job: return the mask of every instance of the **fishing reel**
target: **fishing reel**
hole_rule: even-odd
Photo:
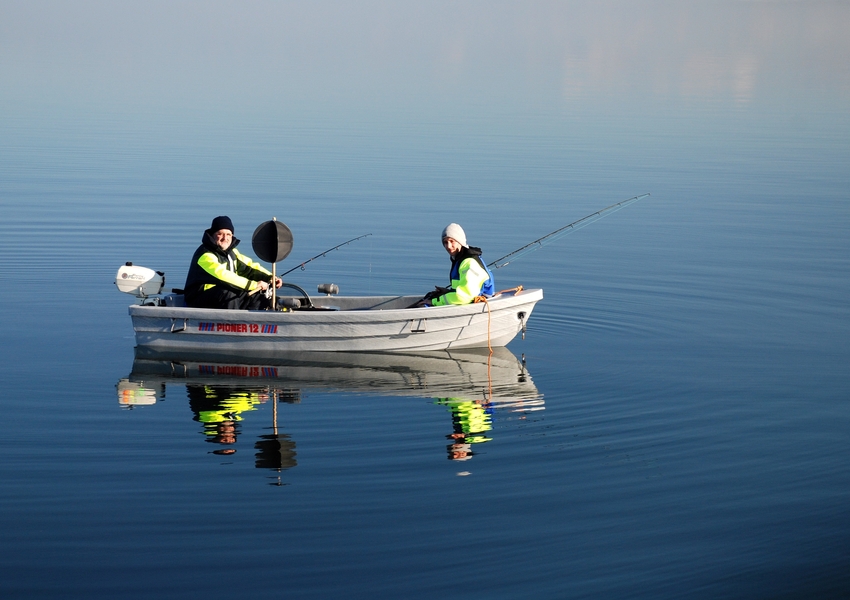
[[[294,289],[302,295],[301,299],[293,297],[281,297],[276,294],[271,285],[262,292],[269,301],[274,297],[276,297],[278,308],[283,308],[291,310],[299,309],[303,306],[312,309],[316,308],[307,292],[299,286],[291,283],[283,282],[281,287]],[[330,296],[339,293],[339,287],[335,284],[320,284],[318,287],[318,293]]]
[[[304,289],[294,284],[283,282],[281,287],[286,287],[294,289],[303,295],[303,299],[291,297],[280,297],[275,293],[270,285],[267,289],[262,292],[269,301],[275,296],[279,308],[294,310],[298,309],[304,306],[311,308],[315,308],[310,297]],[[340,293],[338,285],[331,283],[327,284],[319,284],[317,289],[318,293],[330,296]]]
[[[269,285],[269,287],[260,292],[269,302],[270,306],[274,298],[276,301],[278,309],[289,310],[295,310],[300,308],[302,304],[300,299],[288,297],[278,297],[274,290],[272,285]],[[294,287],[288,284],[283,283],[282,287]]]

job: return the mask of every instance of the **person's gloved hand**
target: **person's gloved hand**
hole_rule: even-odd
[[[452,289],[438,286],[435,286],[435,288],[433,291],[429,292],[425,295],[425,299],[429,300],[435,298],[437,298],[451,291]]]

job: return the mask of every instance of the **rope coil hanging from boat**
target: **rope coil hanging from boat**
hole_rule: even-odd
[[[521,257],[542,247],[546,244],[586,226],[650,195],[649,192],[611,205],[573,222],[529,243],[514,251],[488,264],[488,267],[497,269],[506,266]]]
[[[490,340],[491,334],[491,312],[487,296],[480,295],[473,298],[473,303],[485,303],[488,314],[488,318],[487,343],[491,355],[493,351]],[[493,297],[496,297],[502,294],[512,292],[513,294],[517,294],[523,290],[523,286],[520,285],[513,288],[502,290],[494,294]],[[525,333],[525,326],[524,321],[522,322],[523,340]]]

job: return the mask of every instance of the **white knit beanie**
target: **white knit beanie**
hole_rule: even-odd
[[[441,239],[451,238],[459,242],[464,247],[468,247],[465,233],[461,226],[455,223],[451,223],[443,230]]]

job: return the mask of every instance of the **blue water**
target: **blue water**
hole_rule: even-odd
[[[48,17],[24,5],[7,7],[0,64],[0,253],[2,451],[0,593],[9,598],[361,597],[584,598],[834,598],[850,596],[849,460],[850,418],[850,84],[847,4],[713,2],[680,7],[651,3],[457,5],[437,3],[429,12],[393,4],[206,6],[52,8]],[[449,265],[438,235],[447,222],[459,222],[489,261],[605,206],[647,191],[651,196],[496,271],[497,287],[542,287],[546,295],[529,320],[527,336],[513,341],[489,399],[478,359],[435,358],[424,366],[400,359],[370,370],[311,363],[307,369],[230,359],[205,380],[197,370],[157,377],[135,357],[126,297],[111,282],[125,260],[166,272],[167,287],[182,287],[189,260],[212,216],[230,214],[247,252],[254,227],[274,216],[292,228],[296,244],[284,270],[349,238],[371,234],[286,276],[309,291],[322,282],[337,282],[343,294],[416,293],[444,283]],[[190,396],[204,385],[243,400],[232,432],[205,424]],[[486,405],[484,438],[452,455],[453,401]],[[121,396],[127,381],[150,391],[146,396]]]

